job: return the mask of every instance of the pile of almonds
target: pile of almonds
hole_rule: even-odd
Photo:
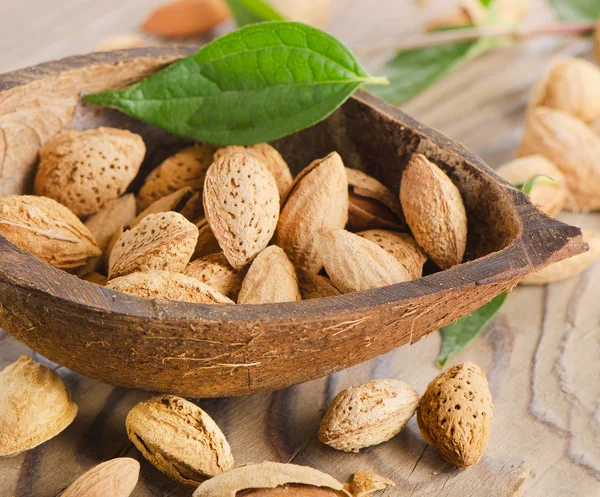
[[[181,484],[197,488],[193,497],[262,497],[278,495],[328,497],[339,496],[362,497],[396,484],[392,480],[366,471],[356,471],[349,483],[343,484],[328,475],[309,467],[267,462],[236,467],[228,441],[214,420],[196,404],[174,395],[160,395],[139,403],[130,410],[125,421],[128,437],[144,457],[165,475]],[[444,459],[460,468],[475,464],[481,458],[490,434],[493,412],[492,400],[485,373],[473,363],[457,364],[439,374],[429,385],[421,398],[407,383],[393,379],[383,379],[368,381],[343,390],[333,399],[322,420],[318,435],[319,440],[337,450],[353,452],[388,441],[399,433],[416,412],[418,427],[425,441],[437,448]],[[61,378],[52,370],[24,356],[0,372],[0,456],[12,456],[33,448],[57,435],[73,421],[78,410]],[[95,466],[76,480],[61,495],[65,497],[128,497],[137,485],[140,466],[135,459],[117,458]]]
[[[145,157],[145,144],[140,136],[122,129],[100,128],[83,131],[66,130],[49,140],[41,150],[34,195],[0,197],[0,234],[43,261],[107,288],[147,299],[159,298],[207,304],[267,304],[341,295],[421,278],[424,264],[429,257],[441,270],[462,263],[466,247],[467,218],[460,192],[443,170],[422,155],[415,154],[404,170],[399,198],[373,177],[345,166],[338,152],[314,161],[294,178],[283,156],[269,144],[220,148],[198,143],[180,150],[151,171],[136,194],[125,193],[136,176]]]

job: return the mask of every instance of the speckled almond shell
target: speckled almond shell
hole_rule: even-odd
[[[147,216],[151,214],[156,214],[166,212],[180,212],[191,199],[194,195],[193,190],[189,187],[185,187],[171,194],[164,196],[157,200],[145,209],[131,222],[130,227],[133,227],[137,225]]]
[[[100,256],[101,252],[94,237],[87,227],[66,207],[47,197],[8,195],[0,198],[0,234],[19,247],[45,262],[62,269],[71,269],[84,266],[90,258]]]
[[[328,275],[335,286],[343,293],[348,293],[386,286],[411,280],[411,276],[407,270],[396,258],[376,244],[357,235],[344,230],[319,230],[316,234],[317,250],[323,262]]]
[[[421,248],[413,237],[405,233],[399,233],[383,230],[369,230],[357,234],[368,240],[373,242],[396,258],[404,267],[410,275],[411,279],[416,279],[421,277],[423,272],[423,266],[427,260],[427,256],[423,249]]]
[[[206,144],[195,144],[180,151],[176,154],[168,158],[149,174],[139,192],[137,198],[139,211],[143,210],[159,199],[185,187],[189,187],[195,190],[202,190],[207,170],[212,165],[215,148]]]
[[[254,495],[241,493],[246,489],[272,489],[289,485],[306,485],[336,492],[331,495],[351,497],[344,489],[342,484],[330,476],[310,467],[272,462],[263,462],[265,463],[241,466],[220,475],[201,484],[194,493],[192,497],[234,497],[242,495]],[[315,497],[331,497],[326,494],[306,494]],[[305,494],[298,494],[299,497]]]
[[[297,272],[298,282],[303,300],[336,296],[342,295],[341,293],[333,284],[329,278],[312,273],[298,268]]]
[[[247,147],[237,146],[224,147],[218,150],[214,155],[215,161],[226,155],[236,152],[247,152],[252,154],[261,160],[274,177],[279,193],[282,204],[285,199],[293,182],[293,177],[287,163],[276,149],[267,143],[263,143]]]
[[[134,459],[122,457],[124,458],[116,458],[102,463],[89,470],[72,483],[59,497],[128,497],[133,491],[138,482],[140,467],[139,462]]]
[[[151,299],[161,298],[163,299],[208,304],[233,304],[234,302],[207,285],[192,277],[179,273],[167,271],[146,271],[133,273],[111,280],[106,284],[107,288],[142,298]]]
[[[600,209],[600,137],[581,121],[561,111],[544,107],[538,107],[529,113],[522,143],[518,152],[520,157],[538,154],[545,156],[562,172],[565,177],[568,189],[574,197],[577,208],[581,209],[596,210]],[[572,207],[567,203],[566,208]]]
[[[182,398],[171,395],[161,395],[137,404],[129,413],[126,420],[127,433],[130,439],[145,458],[168,477],[184,485],[197,486],[203,481],[233,468],[234,462],[228,442],[222,432],[212,418],[198,406]]]
[[[422,436],[429,445],[435,446],[447,461],[459,467],[465,467],[475,464],[482,456],[490,434],[493,415],[492,399],[485,372],[473,363],[469,362],[453,366],[440,374],[429,384],[419,404],[417,420]]]
[[[401,381],[390,379],[379,379],[365,382],[351,387],[339,393],[330,404],[322,420],[318,435],[320,441],[336,449],[348,452],[357,452],[361,449],[382,443],[390,439],[399,433],[413,415],[417,407],[419,398],[417,392],[407,384]]]
[[[316,274],[323,268],[323,261],[316,248],[315,232],[321,228],[340,229],[345,227],[348,217],[348,185],[345,167],[338,153],[334,152],[324,158],[314,161],[297,176],[282,210],[277,228],[276,244],[282,248],[296,267]]]
[[[222,252],[204,256],[193,261],[188,265],[184,272],[188,276],[195,278],[209,286],[215,290],[233,300],[236,300],[244,277],[243,273],[236,271],[231,267]]]
[[[238,298],[238,304],[262,304],[298,301],[302,299],[298,285],[297,275],[294,267],[282,249],[275,245],[271,245],[262,251],[255,259],[251,265],[243,281]]]
[[[93,214],[101,210],[107,202],[122,195],[137,174],[145,156],[146,149],[143,139],[138,135],[125,130],[102,127],[84,131],[67,130],[60,133],[47,142],[40,152],[40,160],[35,181],[35,194],[55,199],[81,217]]]
[[[167,212],[156,214],[152,214],[143,219],[138,225],[122,234],[116,242],[109,259],[109,279],[140,271],[157,270],[166,270],[176,272],[183,272],[190,260],[196,247],[198,238],[198,228],[187,220],[180,214],[173,212]]]
[[[445,270],[461,263],[465,253],[467,238],[467,219],[464,205],[460,192],[447,175],[437,166],[431,162],[423,155],[415,154],[409,162],[402,176],[400,192],[400,199],[407,223],[410,228],[415,239],[439,268]]]
[[[62,379],[55,372],[25,356],[21,356],[17,361],[4,368],[0,373],[0,456],[12,456],[33,448],[54,437],[71,424],[78,411],[77,405],[71,401],[69,393]]]
[[[266,247],[273,236],[279,216],[279,195],[274,178],[261,161],[251,154],[237,152],[225,156],[215,162],[207,172],[204,189],[204,208],[207,220],[226,258],[234,269],[239,270],[248,264]]]

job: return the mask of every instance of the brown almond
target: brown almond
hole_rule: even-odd
[[[402,176],[400,191],[401,204],[408,224],[416,241],[440,269],[448,269],[462,262],[466,248],[467,236],[467,219],[465,209],[461,195],[458,189],[443,171],[424,156],[416,153],[409,162]]]
[[[185,187],[171,194],[162,197],[154,202],[140,213],[130,224],[131,228],[137,225],[146,217],[151,214],[155,214],[167,212],[179,212],[184,208],[194,195],[193,190],[189,187]],[[187,216],[183,216],[188,220]],[[122,224],[127,225],[127,223],[123,223]]]
[[[466,467],[475,464],[482,456],[490,434],[493,415],[492,399],[485,372],[473,363],[457,364],[443,372],[432,381],[420,401],[417,416],[418,425],[425,442],[437,448],[444,459],[458,467]]]
[[[346,168],[349,188],[349,208],[347,230],[354,232],[376,229],[401,230],[403,226],[403,217],[399,201],[386,186],[374,178],[356,169]]]
[[[279,215],[279,196],[275,179],[259,159],[248,153],[234,153],[225,156],[215,162],[207,172],[204,189],[204,208],[208,222],[226,258],[234,269],[239,270],[248,264],[267,246],[275,231]]]
[[[600,209],[600,137],[581,121],[561,111],[544,107],[538,107],[529,113],[523,140],[519,150],[519,157],[541,154],[552,162],[564,175],[568,189],[573,196],[579,209],[595,210]]]
[[[262,304],[298,301],[302,298],[299,290],[296,272],[284,251],[280,247],[273,245],[263,250],[255,259],[250,267],[246,276],[243,281],[238,299],[238,304]]]
[[[0,456],[12,456],[33,448],[56,436],[71,424],[78,411],[77,405],[71,401],[69,393],[62,379],[52,370],[22,355],[17,361],[4,368],[0,373]]]
[[[576,58],[567,58],[556,62],[536,86],[529,106],[529,110],[541,106],[560,110],[587,123],[600,119],[600,69],[594,64],[585,60]]]
[[[276,244],[282,248],[296,267],[316,274],[323,268],[323,261],[316,248],[315,232],[320,229],[342,229],[346,224],[348,216],[348,185],[345,167],[338,153],[334,152],[323,159],[316,160],[299,174],[291,188],[282,210],[277,228]]]
[[[221,252],[221,249],[218,242],[211,229],[207,219],[205,217],[196,223],[199,231],[199,235],[197,245],[193,257],[195,259],[208,255]]]
[[[363,471],[356,471],[353,475],[350,487],[350,491],[353,497],[364,497],[378,491],[383,490],[390,486],[395,487],[396,485],[394,481],[371,472]]]
[[[173,0],[160,6],[150,14],[142,26],[142,31],[167,38],[183,38],[202,35],[210,31],[230,16],[230,12],[224,0]]]
[[[63,204],[78,216],[88,216],[101,210],[107,202],[122,195],[137,174],[145,156],[146,149],[143,139],[138,135],[125,130],[102,127],[85,131],[66,130],[60,133],[48,141],[40,151],[40,160],[35,181],[35,191],[36,195],[49,197]]]
[[[94,467],[82,475],[69,486],[61,495],[61,497],[128,497],[133,491],[138,482],[140,467],[139,462],[131,458],[126,457],[109,460]]]
[[[114,278],[138,271],[159,270],[167,270],[175,272],[182,272],[189,262],[196,247],[198,236],[198,230],[196,226],[188,221],[180,214],[173,212],[148,215],[136,226],[121,235],[111,253],[109,261],[109,279]]]
[[[186,187],[190,187],[195,191],[202,190],[207,170],[212,163],[215,148],[205,144],[196,144],[181,150],[165,160],[148,175],[138,194],[138,210],[143,210],[159,199]]]
[[[126,420],[127,433],[129,438],[146,459],[162,472],[170,478],[185,485],[196,486],[207,479],[233,469],[234,462],[229,445],[223,433],[211,417],[198,406],[182,398],[171,395],[161,395],[139,403],[129,413]]]
[[[214,155],[215,161],[226,155],[236,152],[246,152],[250,153],[259,159],[267,168],[274,177],[279,193],[282,204],[285,199],[293,182],[293,178],[287,163],[276,149],[267,143],[263,143],[247,147],[237,146],[224,147],[218,150]]]
[[[41,260],[55,267],[63,269],[69,269],[81,267],[91,258],[100,256],[101,252],[91,232],[68,208],[47,197],[8,195],[0,198],[0,234],[7,238],[12,243]]]
[[[155,299],[160,298],[168,300],[172,300],[206,304],[233,304],[234,302],[210,287],[196,279],[183,274],[166,271],[147,271],[133,273],[111,280],[107,283],[106,288],[142,298],[149,299]]]
[[[423,273],[423,266],[427,260],[427,255],[412,236],[405,233],[399,233],[383,230],[369,230],[357,234],[365,239],[373,242],[396,258],[404,267],[412,279],[416,279],[421,277]]]
[[[297,270],[298,282],[302,297],[305,300],[311,299],[338,296],[342,294],[333,284],[330,279],[323,276],[314,274],[304,270],[301,269]]]
[[[217,476],[201,484],[194,493],[192,497],[267,497],[285,496],[294,497],[337,497],[350,495],[344,490],[343,485],[332,477],[313,468],[291,464],[266,462],[259,464],[253,464],[237,467],[232,470]],[[264,493],[268,489],[276,489],[276,492]]]
[[[191,262],[185,270],[184,274],[197,279],[222,294],[233,300],[237,300],[243,279],[243,274],[234,270],[229,264],[222,252],[204,256]]]
[[[529,195],[531,202],[535,205],[543,212],[552,217],[556,216],[564,207],[567,203],[568,193],[565,183],[565,177],[556,166],[542,155],[534,155],[514,160],[499,167],[496,172],[512,185],[523,185],[537,176],[546,176],[546,180],[541,179],[535,182]],[[549,177],[553,182],[546,181]]]
[[[413,415],[417,407],[419,398],[417,392],[407,384],[401,381],[390,379],[381,379],[368,381],[348,388],[339,393],[330,404],[322,420],[318,435],[320,441],[338,450],[349,452],[357,452],[363,448],[377,445],[391,439],[401,431]]]
[[[344,230],[319,230],[316,234],[317,247],[319,255],[323,261],[328,275],[335,286],[343,293],[348,293],[386,286],[411,280],[411,276],[404,266],[392,255],[374,243],[359,236]]]

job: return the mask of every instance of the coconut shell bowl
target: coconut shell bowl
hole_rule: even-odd
[[[586,250],[579,230],[547,217],[534,208],[525,195],[496,176],[482,161],[440,133],[427,127],[361,90],[326,121],[274,143],[296,174],[315,159],[337,150],[347,166],[370,173],[397,194],[403,169],[412,153],[422,153],[444,170],[461,191],[469,220],[466,262],[445,271],[430,270],[425,277],[401,284],[341,296],[290,303],[262,305],[205,305],[163,300],[146,300],[122,294],[80,279],[39,261],[0,236],[0,326],[15,338],[51,360],[81,374],[117,386],[196,397],[236,396],[276,390],[338,371],[417,340],[479,308],[495,296],[509,290],[529,274],[549,264]],[[190,52],[183,48],[155,48],[99,53],[52,62],[0,76],[0,195],[31,193],[39,148],[63,128],[86,129],[102,126],[124,127],[142,135],[148,148],[147,159],[134,186],[155,166],[166,148],[184,145],[181,139],[115,112],[81,103],[81,94],[130,85]]]

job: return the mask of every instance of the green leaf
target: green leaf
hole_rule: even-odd
[[[235,19],[238,26],[245,26],[245,25],[268,21],[272,21],[285,20],[285,17],[263,0],[226,0],[229,7]]]
[[[438,358],[439,365],[443,368],[449,358],[457,354],[477,336],[492,320],[497,314],[507,298],[508,293],[502,293],[480,308],[470,315],[462,318],[456,322],[441,329],[442,342]]]
[[[524,192],[526,195],[530,195],[532,191],[535,184],[540,183],[552,186],[558,186],[559,183],[546,175],[536,175],[529,180],[525,183],[514,184],[514,186]]]
[[[376,78],[369,76],[349,49],[331,35],[301,23],[282,21],[276,21],[246,26],[215,40],[193,55],[173,64],[154,75],[128,88],[89,95],[85,98],[89,103],[117,108],[138,119],[158,126],[176,135],[217,145],[246,145],[269,141],[294,133],[319,122],[331,114],[363,83],[386,83],[385,78]]]
[[[600,18],[600,1],[596,0],[549,0],[561,19],[567,21],[575,21],[596,20]]]

